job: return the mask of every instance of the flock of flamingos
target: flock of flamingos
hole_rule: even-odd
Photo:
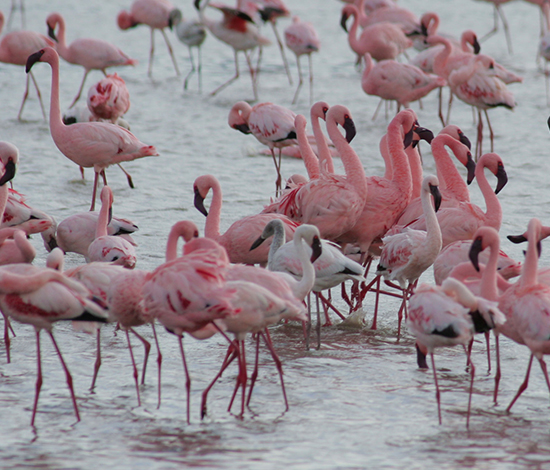
[[[138,269],[132,235],[137,227],[129,220],[112,217],[113,194],[106,181],[105,168],[158,153],[153,145],[144,144],[126,128],[123,116],[129,106],[129,94],[122,77],[104,72],[107,67],[132,65],[134,61],[113,45],[98,39],[79,39],[66,44],[64,17],[52,12],[46,19],[48,36],[25,30],[6,32],[0,42],[0,61],[26,67],[27,83],[18,118],[22,115],[32,79],[46,119],[38,85],[32,73],[39,61],[51,66],[51,98],[48,120],[52,137],[60,152],[82,168],[94,168],[95,177],[90,212],[76,214],[58,223],[53,217],[25,204],[20,194],[10,188],[18,163],[18,149],[9,142],[0,142],[0,205],[4,214],[0,238],[0,308],[4,317],[4,346],[10,363],[11,320],[36,327],[38,373],[31,423],[35,423],[41,386],[40,331],[45,330],[53,342],[65,373],[76,416],[80,420],[72,379],[51,330],[59,320],[81,321],[99,340],[92,389],[101,365],[99,338],[101,323],[114,322],[127,334],[139,404],[139,378],[130,342],[130,332],[151,348],[134,327],[151,324],[158,347],[155,321],[178,338],[186,377],[188,422],[190,382],[182,341],[184,332],[202,340],[219,333],[228,339],[228,350],[222,368],[202,396],[201,413],[205,415],[208,391],[235,358],[239,368],[231,403],[240,395],[240,416],[244,415],[257,375],[258,361],[249,380],[245,354],[245,338],[263,340],[278,367],[285,403],[288,408],[281,364],[271,340],[268,327],[282,321],[302,321],[308,346],[311,323],[309,293],[314,292],[330,323],[329,311],[344,317],[325,291],[352,280],[351,291],[341,290],[350,312],[362,308],[368,291],[375,293],[374,328],[380,294],[402,298],[398,314],[398,337],[403,319],[417,340],[418,366],[428,368],[426,356],[431,355],[440,423],[441,407],[434,357],[436,347],[463,345],[471,377],[467,426],[475,368],[470,356],[474,334],[494,332],[497,355],[494,398],[496,404],[500,377],[498,342],[500,333],[527,347],[539,361],[550,390],[544,354],[550,353],[550,270],[537,267],[541,241],[550,231],[532,218],[525,233],[510,239],[528,244],[522,264],[504,255],[499,246],[502,211],[497,194],[508,183],[503,159],[494,152],[488,109],[501,106],[512,109],[516,103],[506,85],[522,79],[479,51],[479,41],[472,31],[465,32],[460,42],[438,32],[438,14],[428,12],[420,18],[389,0],[357,0],[342,6],[341,26],[347,31],[350,16],[349,44],[362,68],[363,91],[398,103],[398,109],[379,145],[386,166],[385,175],[368,176],[351,144],[356,128],[348,108],[319,101],[311,105],[312,136],[306,134],[306,118],[276,104],[237,102],[227,113],[230,128],[252,135],[269,148],[276,170],[276,198],[261,212],[236,221],[220,235],[222,194],[219,182],[213,175],[201,175],[194,183],[195,207],[207,216],[203,238],[193,221],[175,222],[167,240],[166,261],[151,272]],[[238,53],[246,55],[255,100],[258,94],[262,48],[271,42],[257,28],[262,21],[272,26],[290,82],[285,49],[277,29],[277,20],[291,14],[281,0],[238,1],[236,7],[195,0],[199,20],[188,20],[167,0],[137,0],[117,17],[121,30],[144,24],[151,28],[151,49],[148,73],[152,73],[155,30],[164,36],[177,74],[178,68],[165,28],[173,29],[189,48],[192,67],[184,82],[185,89],[194,70],[200,82],[200,46],[208,32],[234,49],[236,73],[210,94],[219,93],[240,77]],[[453,96],[478,109],[478,135],[473,158],[469,139],[445,115],[441,98],[439,116],[445,128],[437,135],[422,127],[408,104],[448,85]],[[86,108],[71,116],[62,116],[59,99],[60,59],[84,67],[84,77],[70,108],[77,108],[89,71],[100,70],[107,76],[89,89]],[[284,33],[286,47],[295,53],[300,74],[293,101],[298,100],[303,80],[299,59],[306,54],[310,61],[310,102],[313,96],[312,56],[321,45],[312,25],[295,17]],[[308,175],[291,175],[283,186],[281,154],[300,154]],[[48,252],[47,268],[32,265],[36,253],[26,236],[40,232]],[[418,141],[430,142],[438,175],[423,175]],[[63,256],[67,251],[83,254],[87,264],[63,271]],[[476,180],[485,200],[485,210],[472,203],[467,185]],[[483,116],[491,132],[491,152],[482,153]],[[394,60],[415,44],[421,50],[409,64]],[[416,285],[420,276],[433,265],[436,284]],[[214,21],[207,16],[208,6],[221,11],[223,19]],[[340,157],[346,174],[335,174],[333,156]],[[467,169],[466,182],[453,162],[452,155]],[[94,211],[100,178],[104,183],[100,192],[101,210]],[[508,410],[527,387],[529,372]],[[161,354],[158,348],[158,381],[160,406]],[[541,14],[548,19],[549,5],[541,2]],[[191,50],[198,47],[199,63],[195,65]],[[486,178],[485,168],[495,177],[496,186]],[[203,203],[209,193],[213,196],[208,211]],[[177,251],[180,237],[185,241],[182,254]],[[544,36],[541,41],[541,58],[546,53]],[[499,2],[493,1],[496,13],[502,15]],[[319,121],[326,121],[327,140]]]

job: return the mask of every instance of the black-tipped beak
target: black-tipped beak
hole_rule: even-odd
[[[242,124],[237,124],[233,126],[233,128],[243,133],[244,134],[250,134],[251,132],[249,127],[248,124],[244,123]]]
[[[196,10],[200,10],[200,1],[202,0],[195,0],[194,3],[193,3]]]
[[[537,250],[537,254],[539,258],[540,258],[542,251],[542,245],[540,240],[538,240],[536,246]]]
[[[463,133],[464,132],[459,131],[459,139],[461,143],[465,145],[471,150],[471,143],[467,136]]]
[[[527,239],[525,235],[508,235],[507,237],[509,241],[510,241],[515,244],[517,244],[527,242]]]
[[[56,42],[58,42],[57,37],[56,37],[54,28],[52,28],[48,23],[48,36]]]
[[[58,247],[58,245],[55,237],[53,236],[51,236],[47,242],[47,244],[50,250],[51,251],[56,248]]]
[[[474,44],[473,42],[474,54],[477,55],[481,51],[481,47],[477,39],[477,37],[474,37]]]
[[[266,239],[261,236],[254,241],[249,250],[250,251],[251,251],[255,249],[261,245],[265,240]]]
[[[481,271],[480,270],[478,257],[479,259],[479,252],[480,254],[482,250],[483,252],[482,243],[482,239],[481,237],[477,237],[473,242],[470,249],[469,254],[469,258],[472,263],[477,272]]]
[[[497,186],[495,190],[495,194],[498,194],[507,183],[508,179],[506,172],[503,165],[499,162],[496,176],[498,181]]]
[[[416,133],[421,140],[424,140],[430,144],[431,144],[432,141],[434,137],[434,135],[432,131],[426,128],[420,127],[416,127],[416,129],[414,129],[414,133]]]
[[[112,220],[112,216],[113,212],[112,207],[109,207],[108,216],[108,220],[107,224],[109,224]]]
[[[30,55],[27,60],[26,65],[26,73],[30,73],[29,72],[34,64],[39,61],[44,53],[44,52],[43,48],[41,50]]]
[[[427,28],[425,24],[421,23],[421,33],[423,36],[428,37],[428,32]]]
[[[346,115],[344,119],[343,129],[344,128],[346,132],[346,133],[345,137],[347,142],[351,143],[356,134],[356,129],[355,125],[353,121],[350,117]]]
[[[436,212],[438,211],[441,205],[442,197],[438,186],[436,185],[431,185],[430,183],[429,188],[430,186],[430,191],[434,199],[434,207]]]
[[[201,212],[203,215],[208,216],[208,212],[205,207],[204,204],[204,199],[200,193],[200,192],[196,186],[194,189],[194,205],[199,212]]]
[[[180,10],[176,8],[171,11],[169,15],[168,24],[169,29],[172,30],[173,26],[174,26],[181,22],[182,18],[182,14]]]
[[[312,249],[312,254],[310,259],[313,264],[321,255],[322,253],[322,248],[320,238],[314,235],[311,247]]]
[[[408,148],[412,143],[414,138],[414,133],[415,125],[413,125],[410,130],[405,135],[403,141],[404,149]]]
[[[0,186],[2,186],[13,179],[16,173],[16,166],[13,160],[13,159],[10,158],[4,168],[4,173],[0,179]]]
[[[550,130],[550,116],[547,121],[547,124]]]
[[[349,17],[346,13],[342,13],[340,24],[342,28],[343,28],[346,33],[348,32],[347,27],[347,20]]]
[[[468,158],[466,166],[467,170],[467,184],[469,185],[473,181],[475,177],[475,173],[476,165],[471,156],[471,153],[468,153]]]

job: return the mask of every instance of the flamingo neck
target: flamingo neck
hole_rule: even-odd
[[[273,263],[274,263],[275,255],[279,248],[284,245],[286,240],[284,228],[282,224],[276,224],[270,248],[268,255],[268,259],[267,270],[275,271]]]
[[[370,86],[369,80],[369,76],[374,66],[374,63],[371,55],[369,54],[365,54],[364,56],[365,64],[365,68],[362,75],[361,82],[362,89],[366,92],[370,89],[369,84]]]
[[[448,74],[446,70],[447,63],[450,56],[452,52],[452,46],[449,40],[440,36],[437,36],[438,40],[437,42],[444,45],[444,49],[439,52],[434,59],[433,65],[433,69],[436,74],[444,78],[448,78]]]
[[[305,122],[301,122],[301,125],[297,125],[296,128],[297,138],[301,156],[307,171],[308,175],[310,179],[318,178],[320,173],[319,165],[319,161],[310,144],[307,136],[305,126]]]
[[[452,195],[453,199],[464,201],[470,200],[468,187],[458,171],[445,147],[446,146],[450,147],[454,154],[458,155],[459,147],[462,144],[452,137],[446,134],[442,134],[434,139],[432,143],[432,151],[436,166],[438,178],[442,188],[447,190]]]
[[[485,220],[485,224],[494,228],[499,232],[502,220],[502,208],[497,196],[492,189],[486,178],[484,171],[485,165],[478,165],[476,168],[476,178],[479,187],[485,200],[486,205]]]
[[[423,189],[421,197],[421,203],[426,222],[426,231],[427,233],[425,241],[426,245],[435,248],[438,253],[441,249],[442,243],[442,236],[439,224],[434,207],[432,203],[430,191]]]
[[[481,277],[480,290],[484,298],[493,301],[498,301],[497,272],[497,267],[499,255],[500,245],[498,238],[489,245],[490,249],[490,254],[489,259]]]
[[[385,167],[385,172],[383,177],[388,180],[392,178],[393,172],[387,145],[387,134],[384,134],[380,140],[379,149],[381,155],[384,161]],[[420,197],[420,191],[417,196]]]
[[[392,180],[401,194],[408,198],[407,203],[410,201],[412,190],[412,180],[411,171],[408,158],[403,147],[403,119],[393,120],[388,127],[388,147],[392,170]]]
[[[411,189],[411,200],[418,198],[421,196],[422,187],[423,171],[421,159],[417,149],[411,145],[404,150],[408,159],[408,163],[410,170],[412,188]]]
[[[212,198],[205,224],[205,237],[217,240],[220,236],[220,226],[222,202],[222,192],[220,184],[217,180],[212,180],[210,183],[210,187],[212,191]]]
[[[175,231],[170,231],[167,241],[166,250],[165,261],[167,262],[175,260],[178,257],[177,252],[177,247],[178,241],[181,235],[181,234]]]
[[[319,121],[319,117],[315,116],[311,116],[311,120],[314,136],[316,141],[320,172],[325,173],[334,174],[334,166],[332,156],[329,148],[327,142],[326,138],[321,129]]]
[[[97,222],[96,231],[96,238],[108,235],[107,228],[109,221],[109,213],[111,209],[110,198],[106,198],[107,200],[102,199],[102,205],[99,214]]]
[[[361,54],[361,46],[360,42],[357,37],[357,31],[359,24],[359,12],[353,12],[353,22],[348,34],[348,41],[351,48],[356,54]]]
[[[521,276],[518,282],[522,288],[526,288],[538,284],[538,253],[537,246],[540,233],[532,226],[534,225],[531,221],[528,230],[528,246],[522,268]]]
[[[303,301],[313,287],[315,282],[315,269],[310,260],[310,256],[307,252],[304,246],[303,238],[301,234],[295,234],[293,240],[295,244],[296,250],[301,263],[303,273],[302,277],[295,285],[293,289],[293,293],[299,300]]]
[[[9,196],[9,189],[8,184],[3,184],[5,185],[0,186],[0,221],[4,220],[3,219],[3,216],[5,209]]]
[[[58,56],[54,55],[50,62],[52,70],[51,96],[50,101],[50,130],[55,143],[57,136],[61,134],[66,127],[62,120],[59,98],[59,60]]]

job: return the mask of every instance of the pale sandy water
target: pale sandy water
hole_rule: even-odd
[[[10,365],[0,344],[0,468],[180,468],[186,466],[209,468],[548,468],[550,457],[550,410],[547,390],[538,367],[534,367],[530,387],[509,415],[504,410],[523,377],[528,355],[527,349],[502,340],[503,376],[499,406],[492,406],[493,373],[488,376],[483,344],[476,343],[474,357],[477,369],[470,431],[465,428],[468,379],[463,351],[457,349],[438,352],[444,424],[438,426],[432,374],[416,369],[412,338],[407,334],[396,344],[396,300],[384,302],[377,332],[367,328],[324,327],[322,350],[305,352],[300,327],[288,325],[273,329],[273,338],[284,365],[290,410],[285,414],[275,369],[266,353],[262,351],[263,368],[253,397],[252,408],[241,421],[226,411],[236,372],[231,368],[210,394],[209,415],[202,423],[199,414],[200,393],[214,375],[225,353],[225,339],[216,337],[204,342],[184,339],[192,377],[191,425],[186,425],[182,367],[175,337],[160,331],[164,362],[162,407],[156,410],[155,353],[151,359],[139,409],[137,405],[125,337],[106,326],[102,341],[104,360],[95,394],[88,392],[95,352],[93,337],[74,333],[67,323],[54,329],[74,378],[82,421],[76,424],[61,369],[47,338],[42,339],[45,380],[34,430],[30,425],[36,366],[33,328],[17,324]],[[214,99],[207,94],[233,73],[233,52],[210,36],[204,46],[204,92],[198,94],[195,79],[185,94],[158,34],[153,81],[146,76],[150,32],[144,27],[123,33],[114,25],[117,12],[130,4],[125,1],[72,2],[54,0],[27,2],[27,28],[45,32],[45,17],[56,10],[66,17],[68,41],[82,36],[108,39],[141,62],[135,69],[117,69],[130,89],[132,105],[127,118],[138,138],[157,147],[161,156],[127,164],[137,188],[131,190],[117,168],[107,171],[115,196],[115,213],[138,223],[138,267],[151,270],[161,263],[168,229],[176,220],[191,219],[203,228],[204,218],[192,207],[192,181],[201,174],[213,173],[220,179],[224,192],[222,231],[238,218],[259,211],[273,193],[274,172],[270,158],[256,155],[261,146],[252,138],[231,130],[226,123],[229,108],[236,100],[253,98],[247,74]],[[524,231],[530,216],[549,221],[547,106],[544,79],[535,62],[539,30],[539,12],[530,4],[515,2],[505,6],[514,39],[515,55],[509,56],[501,33],[483,43],[483,50],[525,78],[524,85],[511,85],[518,104],[516,111],[497,110],[490,112],[496,135],[495,146],[505,162],[510,182],[500,195],[504,213],[502,232],[503,247],[519,260],[522,248],[513,246],[503,236]],[[32,93],[24,114],[24,123],[16,120],[25,79],[20,67],[0,65],[0,80],[3,100],[1,139],[13,142],[21,151],[21,162],[13,185],[28,197],[28,202],[60,219],[89,207],[92,173],[82,184],[76,166],[57,151]],[[335,0],[287,1],[293,12],[314,23],[322,39],[322,51],[314,57],[315,98],[349,106],[359,131],[353,144],[370,175],[384,171],[377,144],[388,123],[382,114],[374,123],[371,118],[378,100],[364,95],[344,33],[339,26],[340,3]],[[484,2],[402,1],[402,5],[419,13],[436,10],[442,18],[441,28],[456,35],[471,27],[481,35],[492,26],[492,8]],[[275,47],[265,49],[259,100],[275,102],[307,115],[309,97],[305,86],[298,105],[291,106],[293,91],[289,88]],[[68,106],[81,80],[81,68],[61,63],[62,107]],[[451,119],[475,141],[475,131],[469,107],[457,102]],[[435,96],[428,97],[418,114],[421,124],[439,132]],[[45,98],[49,97],[50,67],[37,63],[35,70]],[[182,73],[188,70],[186,48],[170,33]],[[300,160],[284,159],[283,174],[305,173]],[[43,265],[46,254],[39,236],[32,237],[39,254],[35,263]],[[178,2],[185,15],[195,15],[190,3]],[[71,267],[83,261],[79,255],[69,255],[66,262]],[[429,153],[424,147],[426,172],[434,169]],[[97,71],[89,75],[88,86],[101,77]],[[372,318],[372,299],[368,298],[366,316]],[[473,200],[481,203],[475,183],[472,187]],[[142,335],[152,340],[150,330],[142,328]],[[6,13],[10,4],[5,0],[0,6]],[[550,262],[545,250],[540,263]],[[430,271],[422,279],[433,282]],[[294,58],[288,55],[295,75]]]

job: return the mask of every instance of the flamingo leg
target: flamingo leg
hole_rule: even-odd
[[[21,118],[24,106],[26,101],[28,97],[29,91],[29,85],[30,79],[29,75],[27,75],[26,80],[26,85],[25,90],[20,108],[17,119],[21,122]]]
[[[72,401],[77,421],[80,421],[80,417],[76,401],[73,384],[73,380],[71,375],[62,356],[61,352],[54,337],[52,331],[47,331],[51,339],[55,349],[58,355],[65,373],[67,385],[70,391]]]
[[[495,4],[495,8],[497,12],[500,17],[502,22],[508,48],[509,54],[512,55],[513,53],[512,43],[509,28],[508,23],[503,11],[500,6],[500,5]]]
[[[473,385],[475,373],[475,367],[472,361],[471,360],[470,351],[464,346],[468,359],[467,360],[469,364],[470,368],[470,377],[471,375],[470,384],[469,397],[468,402],[466,427],[469,428],[469,424],[471,411],[471,405],[473,390]]]
[[[255,71],[252,65],[250,54],[245,51],[245,56],[249,69],[249,70],[251,77],[254,99],[256,102],[258,99],[257,84],[258,78],[257,71]]]
[[[36,90],[39,101],[44,119],[46,122],[47,120],[46,113],[44,105],[42,101],[41,93],[36,80],[32,71],[29,71],[29,75],[30,75]],[[22,107],[20,112],[22,113]]]
[[[159,344],[157,335],[156,330],[154,323],[150,323],[153,331],[155,342],[157,349],[157,355],[158,377],[158,400],[157,409],[161,408],[160,407],[161,401],[161,371],[162,359],[162,355]]]
[[[202,91],[202,63],[201,52],[201,48],[199,45],[198,50],[198,69],[199,89],[199,93],[203,92]]]
[[[438,383],[436,370],[433,351],[431,353],[430,351],[434,379],[436,390],[436,397],[438,408],[438,416],[440,426],[442,424],[441,413],[440,391]]]
[[[133,189],[135,188],[131,175],[120,165],[122,164],[117,163],[117,166],[120,168],[127,178],[128,184],[131,189]]]
[[[270,336],[268,329],[266,327],[265,332],[265,337],[263,333],[259,333],[261,334],[271,354],[274,361],[279,374],[285,405],[285,411],[289,411],[289,406],[285,387],[284,383],[282,365],[280,359],[274,350],[273,343]]]
[[[308,318],[306,330],[306,350],[309,350],[309,344],[311,332],[311,293],[308,293],[307,309],[308,311]]]
[[[253,389],[258,375],[259,363],[259,352],[260,336],[259,332],[256,336],[256,345],[255,360],[255,364],[253,372],[250,378],[250,386],[246,403],[247,408],[248,407],[251,399]]]
[[[443,87],[441,87],[439,88],[438,97],[438,115],[443,126],[445,127],[445,120],[443,116],[442,107],[442,91]]]
[[[487,125],[489,129],[490,134],[491,152],[495,151],[494,150],[494,134],[489,118],[487,111],[488,110],[484,110],[484,113],[486,117],[487,123]]]
[[[186,76],[184,80],[184,90],[187,90],[188,84],[189,79],[196,69],[195,66],[191,47],[188,47],[189,51],[189,57],[191,64],[191,69]]]
[[[245,393],[246,381],[247,381],[246,364],[245,358],[243,353],[244,351],[244,340],[236,340],[238,347],[238,366],[239,370],[235,386],[228,408],[228,412],[230,412],[237,393],[241,384],[243,387],[243,394]],[[244,397],[243,395],[241,413],[238,417],[242,418],[244,414]]]
[[[76,96],[73,101],[69,107],[70,110],[76,103],[79,99],[81,95],[89,70],[86,69],[81,83],[80,87]]]
[[[155,47],[154,38],[154,28],[150,28],[151,34],[151,43],[149,59],[148,70],[148,76],[151,77],[152,75],[153,58],[154,54]]]
[[[317,339],[317,348],[315,349],[319,350],[320,349],[321,339],[321,326],[320,313],[319,298],[316,294],[316,301],[317,321],[316,325]]]
[[[293,99],[292,104],[296,104],[298,96],[300,91],[303,84],[303,76],[301,68],[300,58],[297,54],[296,58],[298,74],[299,78],[298,81],[298,85],[295,92]]]
[[[236,71],[234,76],[211,92],[210,95],[213,96],[224,89],[232,83],[239,78],[240,74],[239,72],[238,57],[236,49],[234,52],[235,61],[235,65]]]
[[[94,169],[94,180],[93,187],[92,200],[91,204],[90,211],[94,211],[95,207],[95,203],[97,191],[99,172]]]
[[[6,349],[7,363],[11,363],[11,358],[10,349],[11,341],[9,337],[10,325],[9,319],[6,315],[2,314],[4,318],[4,340]]]
[[[177,64],[176,59],[174,55],[172,47],[164,29],[160,29],[161,33],[163,36],[170,55],[174,66],[175,71],[177,76],[180,76],[180,72],[178,67]]]
[[[506,409],[506,412],[510,412],[511,409],[517,400],[523,392],[527,389],[533,358],[534,357],[532,353],[531,353],[527,369],[526,375],[524,381],[520,386],[516,394],[511,402]]]
[[[289,85],[292,85],[293,83],[292,77],[290,73],[288,62],[286,56],[284,47],[280,37],[280,35],[276,26],[276,22],[271,21],[271,25],[274,33],[278,44],[286,73],[289,81]]]
[[[384,100],[381,98],[373,115],[371,120],[373,121],[376,120],[378,114]]]
[[[498,30],[498,7],[495,5],[493,12],[494,24],[492,29],[482,37],[480,38],[480,42],[485,40],[494,35]]]
[[[184,371],[186,378],[186,383],[185,388],[186,386],[187,402],[187,423],[190,424],[190,395],[191,381],[186,361],[183,345],[183,340],[181,335],[178,335],[178,341],[184,369]]]
[[[32,416],[31,421],[31,426],[34,426],[35,419],[40,391],[43,383],[41,363],[40,333],[40,330],[36,330],[37,354],[37,378],[35,386],[35,396],[34,400]]]
[[[476,159],[475,157],[476,162],[477,162],[483,153],[482,149],[483,133],[483,125],[481,113],[481,110],[478,110],[478,126],[477,130],[476,151]]]
[[[145,376],[151,345],[147,340],[140,335],[132,328],[128,330],[135,335],[143,344],[144,348],[144,358],[142,374],[141,380],[141,384],[143,385],[145,380]]]
[[[488,370],[488,375],[491,371],[491,361],[490,342],[490,334],[489,332],[485,332],[486,346],[487,350]]]
[[[497,369],[495,375],[495,385],[494,389],[493,398],[494,405],[498,404],[497,403],[498,392],[499,384],[501,377],[500,355],[499,346],[499,335],[495,334],[496,361],[496,365]]]
[[[135,383],[137,396],[138,406],[141,406],[141,404],[139,386],[139,376],[135,360],[131,343],[128,329],[125,330],[130,354],[132,365],[133,371],[133,375]]]
[[[377,329],[377,315],[379,304],[380,294],[380,290],[381,276],[377,276],[376,288],[375,305],[373,320],[371,327],[372,331]]]
[[[282,149],[279,149],[279,159],[276,158],[275,153],[273,148],[270,148],[270,150],[276,170],[277,176],[275,184],[276,184],[276,194],[277,198],[280,195],[281,191],[282,177],[280,172],[281,158]]]
[[[97,378],[100,367],[102,363],[101,355],[100,340],[100,328],[97,329],[96,340],[96,360],[94,366],[94,372],[91,386],[90,387],[90,392],[93,392]]]

